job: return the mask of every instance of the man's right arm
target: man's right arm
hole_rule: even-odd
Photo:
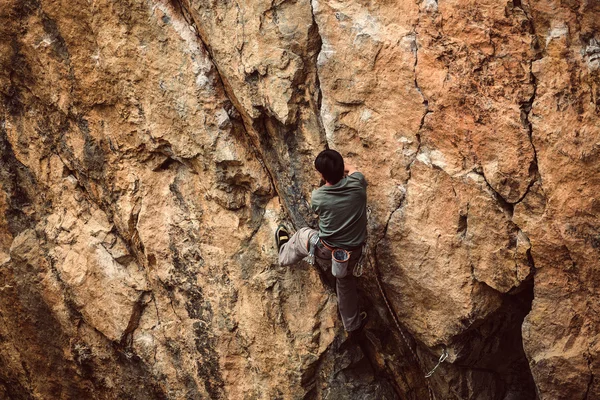
[[[359,171],[357,169],[353,164],[347,163],[349,164],[345,164],[345,172],[347,176],[353,175],[352,178],[354,178],[358,180],[365,189],[367,187],[367,183],[365,178],[363,174]]]

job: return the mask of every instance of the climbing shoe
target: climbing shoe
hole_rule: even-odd
[[[366,311],[362,311],[359,315],[360,319],[360,325],[358,329],[355,331],[359,331],[363,329],[367,322],[367,319],[368,315]]]
[[[290,238],[289,233],[287,229],[284,225],[279,225],[276,230],[275,233],[275,238],[277,245],[278,250],[280,250],[282,245],[288,242]]]

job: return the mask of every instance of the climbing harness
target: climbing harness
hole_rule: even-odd
[[[363,273],[363,267],[366,260],[366,255],[368,250],[368,246],[366,242],[365,243],[362,247],[362,251],[359,260],[353,269],[353,275],[356,277],[361,277]]]
[[[350,258],[352,252],[341,248],[331,248],[321,240],[318,234],[314,234],[309,240],[309,254],[304,260],[311,265],[315,265],[315,253],[317,245],[320,241],[324,247],[331,251],[331,271],[333,276],[337,278],[344,278],[348,273],[348,266]]]

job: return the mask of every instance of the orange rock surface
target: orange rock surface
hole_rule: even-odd
[[[0,0],[0,399],[182,399],[546,399],[599,399],[600,288],[598,276],[600,245],[600,7],[597,2],[452,1],[266,1],[131,0],[123,1]],[[302,263],[292,267],[278,267],[273,232],[280,222],[295,228],[316,225],[309,205],[311,192],[319,183],[313,167],[314,156],[327,147],[337,149],[364,173],[369,183],[369,258],[359,282],[361,305],[369,314],[369,322],[357,341],[345,341],[329,273]],[[444,351],[449,355],[431,378],[423,378]]]

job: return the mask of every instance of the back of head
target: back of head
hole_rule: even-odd
[[[336,184],[343,177],[344,171],[344,162],[341,154],[334,150],[327,149],[321,152],[316,158],[314,164],[316,169],[322,174],[326,181],[332,184]]]

